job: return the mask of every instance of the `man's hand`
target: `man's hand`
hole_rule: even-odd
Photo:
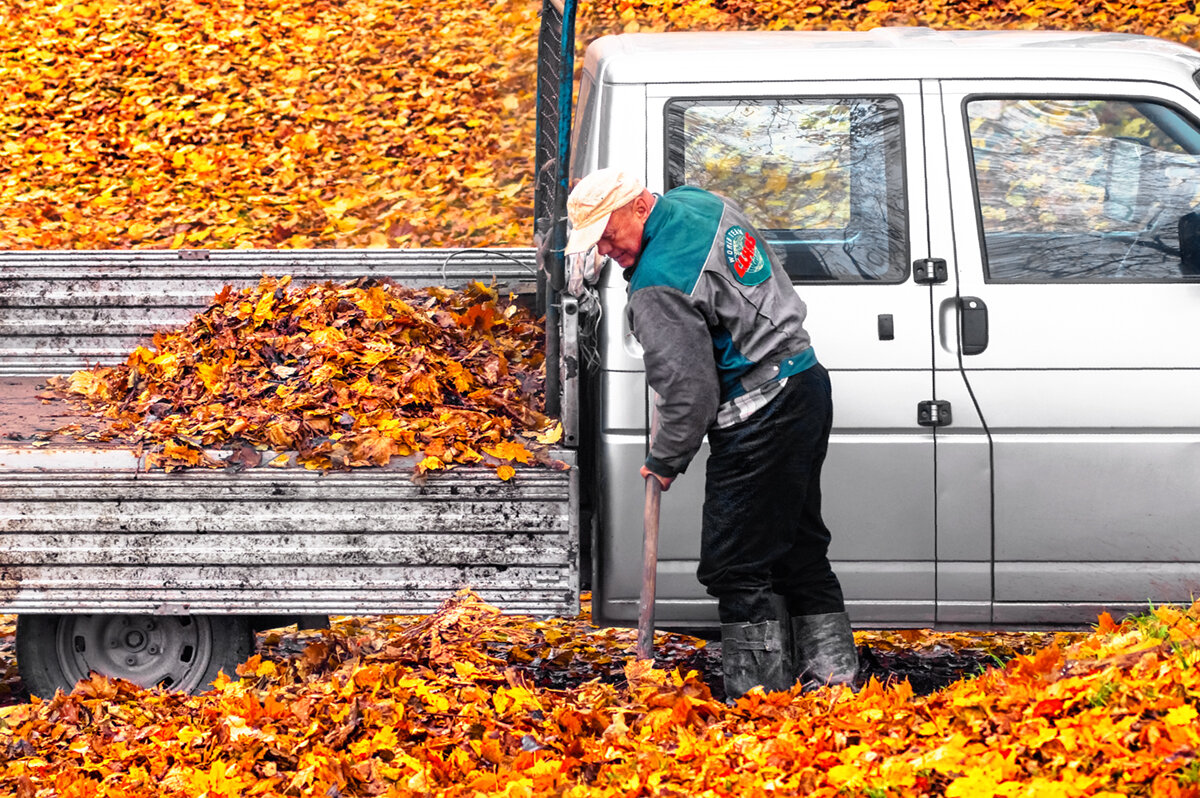
[[[662,491],[667,491],[674,480],[674,477],[665,477],[657,474],[651,471],[644,465],[640,468],[640,473],[643,478],[654,477],[659,483]]]

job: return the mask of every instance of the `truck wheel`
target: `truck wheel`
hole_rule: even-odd
[[[248,617],[255,631],[262,631],[284,627],[296,624],[299,631],[308,631],[329,629],[331,625],[330,615],[257,615]]]
[[[69,692],[79,680],[87,678],[91,672],[124,679],[144,687],[157,686],[190,693],[207,688],[220,671],[234,677],[236,667],[254,652],[254,635],[248,618],[240,616],[64,615],[18,615],[16,639],[18,669],[25,686],[31,693],[48,699],[58,688]]]

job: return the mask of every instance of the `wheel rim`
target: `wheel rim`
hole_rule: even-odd
[[[192,691],[199,687],[212,655],[212,632],[209,618],[193,616],[96,615],[64,616],[60,622],[56,639],[56,653],[62,671],[72,683],[87,677],[94,671],[104,675],[124,679],[144,687],[158,686],[183,691]]]

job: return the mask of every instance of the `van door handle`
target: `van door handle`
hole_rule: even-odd
[[[978,355],[987,349],[989,337],[988,326],[988,312],[986,304],[980,298],[967,296],[958,298],[959,334],[963,355]]]

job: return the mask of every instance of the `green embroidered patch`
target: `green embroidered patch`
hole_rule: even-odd
[[[724,248],[726,261],[738,281],[744,285],[753,286],[765,281],[770,276],[770,266],[756,239],[739,226],[729,227],[725,235]]]

